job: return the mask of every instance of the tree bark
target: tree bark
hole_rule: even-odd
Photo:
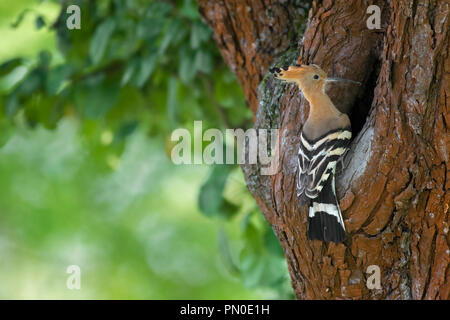
[[[400,0],[396,1],[334,0],[314,1],[309,13],[306,29],[300,42],[295,41],[301,36],[300,22],[303,8],[299,1],[253,0],[199,0],[200,12],[214,31],[215,39],[226,62],[235,73],[242,86],[249,106],[255,114],[255,128],[280,128],[279,172],[271,176],[261,176],[257,165],[243,165],[248,187],[281,243],[286,257],[295,294],[298,299],[450,299],[449,205],[450,201],[450,137],[449,133],[450,111],[449,2],[444,0]],[[297,152],[300,132],[308,113],[308,104],[295,85],[282,84],[266,73],[270,65],[278,66],[295,63],[318,64],[330,75],[361,81],[363,85],[332,88],[328,93],[337,106],[350,114],[354,136],[350,151],[345,158],[346,167],[338,176],[337,189],[348,235],[345,243],[337,244],[312,241],[307,238],[307,208],[299,207],[296,196]],[[372,3],[381,7],[381,30],[368,30],[366,23],[370,15],[365,12]],[[381,289],[369,289],[366,282],[369,275],[366,268],[375,264],[381,269]]]

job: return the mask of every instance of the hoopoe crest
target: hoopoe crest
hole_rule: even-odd
[[[347,115],[340,112],[334,105],[325,91],[327,82],[344,81],[360,84],[355,81],[337,78],[329,78],[323,70],[316,65],[296,65],[279,68],[274,68],[270,70],[276,78],[289,82],[294,82],[299,86],[310,105],[310,112],[301,132],[298,156],[297,196],[300,204],[308,204],[309,208],[308,221],[309,219],[308,235],[311,240],[332,241],[337,243],[345,241],[345,227],[342,215],[336,195],[335,186],[336,165],[338,161],[346,152],[352,135],[350,121]]]

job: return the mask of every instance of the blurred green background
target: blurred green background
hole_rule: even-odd
[[[227,68],[214,44],[211,31],[200,20],[195,1],[142,1],[138,0],[64,1],[14,0],[0,2],[0,216],[0,299],[293,299],[286,265],[281,248],[245,186],[242,173],[238,166],[174,165],[170,159],[170,150],[177,143],[170,140],[170,133],[177,128],[187,128],[192,131],[194,120],[203,120],[203,128],[251,128],[251,116],[235,77]],[[69,30],[66,25],[68,4],[77,4],[81,9],[81,30]],[[71,290],[66,287],[67,269],[71,264],[81,267],[81,290]]]

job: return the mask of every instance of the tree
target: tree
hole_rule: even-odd
[[[247,103],[253,113],[255,128],[280,128],[280,171],[272,176],[260,176],[257,166],[242,166],[248,187],[283,247],[296,297],[301,299],[450,299],[449,236],[449,134],[450,68],[449,45],[449,5],[447,1],[424,0],[374,1],[317,0],[312,3],[305,32],[301,38],[300,22],[303,11],[308,5],[296,0],[279,1],[267,0],[219,0],[215,1],[199,0],[200,12],[212,29],[224,60],[236,75],[244,91]],[[278,83],[266,72],[271,65],[281,66],[295,63],[317,63],[329,74],[363,82],[360,88],[346,87],[333,88],[328,92],[336,105],[349,112],[355,137],[344,160],[346,166],[338,177],[337,188],[348,234],[343,244],[324,243],[307,239],[307,209],[298,205],[295,192],[296,158],[299,134],[308,112],[308,104],[295,86]],[[368,289],[365,281],[372,275],[366,271],[371,264],[379,266],[381,273],[381,289]],[[372,15],[365,10],[373,3],[381,8],[381,29],[369,29],[366,22]]]
[[[175,129],[184,128],[195,136],[195,120],[202,120],[202,128],[247,128],[252,126],[252,113],[245,105],[245,99],[241,88],[221,57],[212,37],[212,30],[201,21],[196,0],[151,0],[147,1],[115,0],[96,1],[76,0],[69,4],[63,1],[54,6],[59,12],[56,19],[40,7],[47,4],[37,0],[38,5],[28,4],[18,16],[10,17],[5,12],[4,19],[11,19],[12,27],[16,28],[32,16],[36,28],[54,32],[57,48],[43,46],[37,57],[24,55],[22,51],[8,56],[9,60],[0,61],[0,150],[18,131],[35,129],[37,137],[42,127],[55,130],[55,135],[59,135],[69,119],[77,122],[77,135],[88,158],[77,170],[89,176],[87,185],[96,184],[94,177],[112,174],[120,168],[119,164],[137,135],[145,131],[149,147],[158,144],[168,157],[164,163],[155,165],[159,170],[151,173],[155,181],[167,181],[167,171],[174,172],[169,166],[172,148],[177,144],[171,138]],[[217,243],[207,243],[216,247],[223,266],[231,276],[240,279],[246,288],[262,287],[274,297],[292,298],[293,294],[282,249],[246,187],[242,173],[236,165],[215,165],[210,167],[210,174],[198,191],[198,207],[202,213],[216,223],[218,228]],[[78,195],[65,188],[65,192],[76,198],[85,198],[91,188],[79,188],[84,191]],[[157,200],[167,210],[172,210],[163,196]],[[3,172],[15,172],[10,164]],[[170,189],[180,184],[175,180],[171,181]],[[2,177],[3,184],[8,185],[8,177]],[[69,187],[77,187],[77,182],[73,180]],[[17,227],[24,228],[24,223],[17,223]],[[39,231],[41,224],[34,224]],[[151,152],[156,158],[159,152]],[[205,142],[202,147],[206,148],[209,143]],[[3,199],[14,199],[4,195]],[[188,290],[186,294],[196,294]]]

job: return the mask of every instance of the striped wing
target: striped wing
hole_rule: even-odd
[[[298,165],[297,196],[300,198],[315,199],[319,194],[328,180],[330,175],[334,175],[335,170],[338,159],[348,150],[348,146],[351,136],[350,128],[335,130],[329,132],[325,135],[314,141],[310,141],[301,133],[300,144],[298,155]]]

